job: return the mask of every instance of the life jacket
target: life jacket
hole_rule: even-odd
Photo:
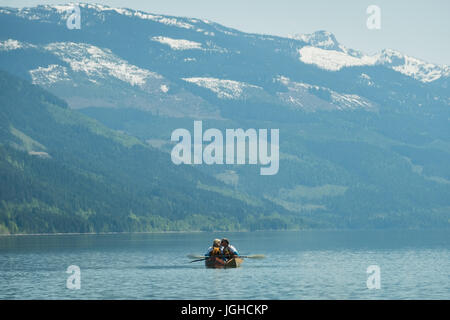
[[[228,258],[231,258],[234,254],[229,247],[227,247],[223,249],[223,254],[226,258],[230,259]]]
[[[217,256],[222,255],[220,248],[216,247],[214,247],[210,254],[212,256]]]

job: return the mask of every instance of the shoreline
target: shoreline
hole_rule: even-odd
[[[79,235],[102,235],[125,234],[177,234],[200,233],[237,233],[260,232],[290,232],[310,230],[336,230],[334,229],[291,229],[287,230],[269,230],[239,231],[240,230],[232,231],[221,231],[223,230],[205,231],[196,230],[190,231],[167,231],[129,232],[98,232],[76,233],[66,233],[62,232],[58,233],[30,233],[4,234],[0,234],[0,238],[3,237],[10,237],[33,236],[44,236]]]
[[[275,230],[257,230],[251,231],[247,230],[225,231],[222,230],[206,231],[195,230],[191,231],[153,231],[143,232],[98,232],[76,233],[66,233],[62,232],[56,233],[30,233],[4,234],[0,234],[0,238],[5,237],[46,236],[63,236],[86,235],[104,235],[127,234],[178,234],[201,233],[248,233],[271,232],[291,232],[314,231],[334,231],[338,232],[340,231],[344,232],[353,231],[391,231],[395,230],[400,231],[410,231],[443,230],[449,230],[449,228],[398,228],[376,229],[356,229],[344,228],[340,229],[326,228],[307,228],[303,229],[297,229]]]

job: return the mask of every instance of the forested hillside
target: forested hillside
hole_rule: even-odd
[[[67,109],[65,102],[38,87],[0,71],[0,116],[1,122],[0,183],[0,229],[4,233],[87,232],[236,229],[282,228],[301,226],[301,220],[278,216],[286,210],[263,201],[251,201],[250,197],[235,194],[221,183],[190,167],[173,165],[169,156],[142,143],[137,139],[106,128],[97,122],[77,112]]]

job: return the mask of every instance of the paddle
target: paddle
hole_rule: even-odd
[[[240,258],[253,259],[264,259],[265,257],[264,255],[260,254],[258,255],[241,256],[237,256]],[[190,261],[190,263],[194,262],[203,261],[208,259],[211,257],[205,257],[203,256],[202,258],[196,259],[192,261]],[[199,257],[200,256],[188,255],[189,258],[195,257]],[[217,257],[225,257],[223,256],[214,256]]]
[[[265,255],[261,254],[256,254],[258,255],[243,256],[239,256],[240,258],[255,259],[264,259],[265,257]]]
[[[193,260],[194,261],[190,261],[190,263],[194,262],[203,261],[209,259],[209,257],[205,257],[205,258]]]
[[[206,257],[203,255],[199,255],[189,254],[186,256],[190,259],[201,259]]]

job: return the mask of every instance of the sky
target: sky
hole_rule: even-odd
[[[311,33],[318,30],[326,30],[332,32],[340,43],[347,47],[363,51],[368,54],[373,54],[387,48],[394,49],[406,54],[432,63],[450,65],[450,0],[444,0],[394,0],[310,0],[306,1],[298,0],[228,0],[224,1],[212,0],[102,0],[86,1],[81,2],[99,3],[115,7],[124,7],[159,14],[207,19],[246,32],[286,36],[302,33]],[[61,4],[75,1],[53,0],[0,0],[0,6],[27,7],[42,4]],[[371,4],[380,7],[380,16],[381,28],[374,30],[367,29],[366,22],[369,16],[366,11]]]

